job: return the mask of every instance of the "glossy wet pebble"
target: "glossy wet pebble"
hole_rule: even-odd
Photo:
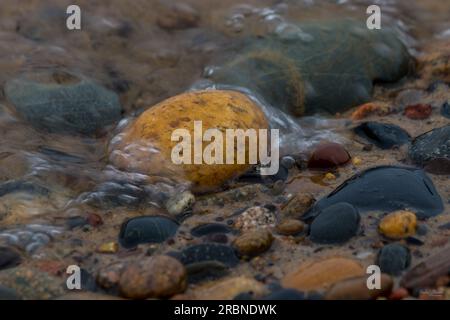
[[[380,268],[382,272],[395,276],[400,275],[404,270],[408,268],[411,262],[411,256],[410,252],[408,248],[402,245],[394,243],[395,244],[389,244],[383,247],[379,252],[377,260],[377,264]]]
[[[316,148],[313,152],[308,162],[308,167],[316,169],[328,169],[337,167],[346,164],[350,160],[350,156],[343,146],[337,143],[323,143]]]
[[[368,169],[365,171],[352,177],[336,188],[332,193],[318,201],[314,207],[303,217],[306,219],[316,216],[319,211],[339,202],[346,202],[356,207],[361,213],[368,210],[386,211],[388,212],[406,208],[413,210],[419,218],[425,218],[435,216],[443,211],[443,204],[441,198],[430,179],[423,170],[408,167],[386,166],[381,166]]]
[[[165,241],[175,235],[179,226],[178,222],[163,216],[143,216],[130,219],[123,224],[119,236],[119,243],[126,248],[131,248],[143,243],[160,243]]]
[[[400,146],[408,142],[409,142],[410,138],[409,134],[399,126],[391,124],[375,122],[365,122],[354,128],[354,132],[359,136],[371,143],[382,149],[389,149],[396,146]]]
[[[178,293],[182,292],[186,289],[187,283],[186,278],[186,271],[183,265],[178,261],[172,257],[160,255],[142,259],[138,261],[133,262],[126,266],[120,277],[119,284],[119,288],[120,294],[124,297],[134,299],[159,298],[166,298]]]
[[[236,266],[240,262],[233,248],[227,245],[214,243],[205,243],[203,244],[193,245],[184,249],[180,252],[174,252],[169,254],[180,260],[184,265],[189,265],[193,263],[208,261],[217,261],[222,263],[230,267]]]
[[[310,238],[314,243],[329,244],[335,244],[344,243],[354,236],[355,236],[359,228],[360,220],[360,216],[358,210],[353,206],[347,203],[337,203],[322,210],[312,223],[310,227]]]
[[[15,250],[11,248],[5,247],[0,247],[0,270],[14,267],[20,264],[22,260],[22,258],[20,254]]]
[[[99,85],[83,76],[73,74],[65,71],[54,70],[49,72],[25,74],[6,83],[5,88],[5,95],[20,115],[35,127],[53,132],[92,134],[120,119],[122,109],[117,94]]]
[[[379,232],[388,238],[393,239],[401,239],[406,238],[415,234],[417,226],[417,219],[415,214],[411,212],[403,210],[399,210],[391,213],[387,215],[381,220],[378,228]]]
[[[279,234],[288,236],[295,235],[296,235],[302,232],[305,228],[305,224],[301,221],[294,219],[286,219],[278,224],[276,227],[276,230]]]
[[[415,163],[424,167],[428,171],[438,174],[450,174],[450,125],[448,125],[443,127],[434,129],[415,138],[409,150],[409,156]]]
[[[117,167],[124,170],[152,175],[167,177],[182,183],[188,184],[194,192],[205,192],[218,189],[230,179],[235,178],[249,170],[252,166],[248,163],[240,164],[237,160],[237,153],[234,154],[233,164],[225,164],[223,159],[217,159],[217,164],[206,163],[212,158],[199,159],[200,164],[191,164],[180,157],[187,145],[190,149],[190,144],[184,136],[182,142],[171,138],[175,129],[187,130],[193,142],[198,134],[194,127],[196,121],[201,121],[202,133],[211,128],[246,129],[267,129],[269,125],[265,116],[259,106],[245,95],[236,91],[222,90],[204,90],[183,93],[172,97],[150,107],[145,111],[129,126],[121,133],[113,139],[110,148],[110,160]],[[216,147],[211,148],[211,144],[204,142],[201,147],[205,154],[209,156]],[[221,147],[225,148],[225,143]]]
[[[191,235],[195,236],[196,237],[200,237],[213,234],[222,233],[229,233],[233,230],[231,228],[224,224],[218,223],[208,223],[206,224],[198,225],[191,230]]]
[[[249,257],[258,255],[268,250],[270,247],[274,239],[271,233],[266,229],[253,229],[245,232],[234,241],[233,244],[236,248],[238,252],[241,256],[245,256]]]

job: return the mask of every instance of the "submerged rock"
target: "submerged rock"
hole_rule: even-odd
[[[213,234],[222,233],[228,233],[233,232],[231,228],[224,224],[218,223],[208,223],[206,224],[198,225],[191,230],[191,235],[195,236],[196,237],[200,237]]]
[[[359,136],[367,140],[371,143],[382,149],[389,149],[396,146],[400,146],[410,141],[410,135],[404,130],[397,125],[381,123],[377,122],[365,122],[354,128],[354,132]]]
[[[392,279],[389,275],[385,274],[381,274],[380,281],[380,289],[369,289],[367,285],[367,276],[358,277],[347,279],[337,283],[326,292],[325,299],[328,300],[367,300],[376,299],[379,297],[387,297],[391,292],[394,284]]]
[[[206,244],[193,245],[184,249],[180,252],[173,252],[169,254],[173,256],[179,260],[185,265],[187,266],[194,263],[209,261],[217,261],[226,265],[227,266],[232,267],[238,264],[239,260],[233,248],[227,245],[212,243],[204,243]]]
[[[346,202],[356,207],[360,212],[376,210],[379,211],[393,211],[403,209],[408,209],[415,212],[419,218],[427,218],[440,214],[443,210],[443,204],[441,198],[430,179],[423,170],[407,167],[385,166],[371,168],[358,174],[347,180],[327,196],[318,201],[312,209],[302,217],[308,219],[315,217],[322,210],[334,204],[341,202]]]
[[[350,278],[364,275],[364,269],[357,261],[339,257],[307,262],[302,265],[295,271],[286,275],[282,280],[283,287],[296,289],[302,291],[313,291],[325,289],[342,280]]]
[[[238,164],[237,152],[234,153],[233,164],[226,164],[225,155],[230,156],[226,151],[226,135],[221,132],[226,129],[255,129],[268,129],[268,124],[265,116],[258,106],[246,96],[238,92],[217,90],[209,90],[184,93],[168,99],[150,108],[139,116],[126,130],[112,140],[110,159],[114,165],[122,169],[158,176],[168,177],[183,183],[191,183],[194,191],[201,192],[219,188],[227,181],[242,174],[251,168],[248,159],[248,147],[245,153],[246,159],[244,164]],[[203,135],[209,129],[217,129],[216,134],[223,139],[221,144],[219,140],[214,143],[206,141],[202,143]],[[181,134],[180,130],[189,134],[179,136],[172,141],[172,134],[176,129]],[[191,150],[194,143],[199,146],[199,153],[194,149],[191,156]],[[194,127],[195,123],[201,121],[201,129]]]
[[[185,268],[180,262],[173,258],[168,256],[161,255],[144,259],[126,266],[120,277],[119,284],[119,290],[121,295],[127,298],[135,299],[156,298],[166,298],[178,293],[182,292],[186,289],[187,283],[187,277]]]
[[[179,224],[174,220],[161,216],[143,216],[130,219],[123,224],[119,236],[119,243],[126,248],[131,248],[143,243],[160,243],[165,241],[176,234]]]
[[[443,127],[434,129],[415,138],[409,150],[409,155],[412,160],[419,165],[423,166],[427,171],[438,174],[450,174],[450,125],[448,125]]]
[[[84,77],[67,72],[54,70],[49,72],[26,74],[7,82],[4,89],[6,97],[12,104],[18,114],[37,128],[55,132],[92,134],[106,126],[111,124],[120,119],[122,109],[117,95],[113,92]]]
[[[299,116],[323,112],[334,114],[370,100],[374,81],[396,81],[408,73],[410,62],[410,57],[405,47],[392,31],[384,28],[380,30],[368,30],[366,26],[351,19],[331,22],[305,23],[298,26],[304,36],[290,39],[282,39],[278,37],[270,37],[246,39],[244,47],[234,57],[231,61],[214,71],[209,76],[215,83],[250,89],[270,104],[288,113]]]
[[[310,239],[314,242],[324,244],[336,244],[348,241],[351,237],[355,236],[359,228],[360,220],[360,216],[358,210],[353,206],[347,203],[337,203],[322,210],[312,223],[310,229]]]
[[[14,267],[20,264],[22,260],[21,256],[17,251],[7,247],[0,247],[0,270],[1,270]]]
[[[254,229],[243,233],[243,234],[234,240],[233,244],[241,256],[250,257],[258,255],[268,250],[270,247],[274,239],[271,233],[266,229]]]

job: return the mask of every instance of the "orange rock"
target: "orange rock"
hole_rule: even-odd
[[[367,300],[376,299],[379,297],[385,297],[389,295],[392,290],[393,284],[393,280],[389,275],[385,274],[381,274],[380,281],[381,282],[380,289],[369,289],[367,285],[367,275],[360,277],[346,279],[333,285],[327,292],[324,299],[331,300]]]
[[[172,133],[177,129],[185,129],[191,136],[191,147],[196,138],[203,139],[194,135],[194,121],[202,121],[202,134],[208,129],[219,129],[223,137],[223,162],[225,163],[226,148],[225,129],[256,129],[268,129],[267,119],[259,107],[245,95],[239,92],[218,90],[209,90],[183,93],[163,101],[147,110],[138,117],[135,122],[113,140],[110,147],[111,151],[110,159],[114,165],[122,169],[157,176],[168,177],[179,181],[192,183],[192,190],[200,192],[218,188],[227,181],[245,172],[252,166],[248,164],[248,143],[246,147],[246,164],[237,164],[237,151],[234,155],[234,164],[207,164],[201,159],[202,164],[194,164],[194,155],[193,148],[191,148],[191,164],[176,164],[172,162],[172,149],[181,142],[181,138],[172,142]],[[205,149],[212,142],[204,141],[201,157]]]
[[[415,234],[417,225],[417,219],[415,214],[411,212],[403,210],[399,210],[391,213],[384,217],[381,221],[378,228],[379,232],[385,236],[391,239],[402,239]]]
[[[336,283],[345,279],[364,275],[365,273],[363,268],[357,261],[340,257],[336,257],[302,264],[299,269],[285,276],[282,280],[282,285],[287,288],[293,288],[302,291],[313,291],[325,289]]]
[[[354,120],[359,120],[363,119],[372,114],[381,115],[386,115],[392,112],[392,107],[388,104],[384,102],[370,102],[359,106],[352,114],[351,117]]]

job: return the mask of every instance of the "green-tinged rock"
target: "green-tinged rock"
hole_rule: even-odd
[[[406,49],[393,32],[384,28],[380,30],[370,30],[362,23],[350,20],[318,22],[299,25],[300,35],[286,38],[274,37],[247,39],[243,48],[236,53],[235,58],[213,72],[209,76],[215,83],[243,87],[251,90],[265,99],[268,103],[296,116],[317,113],[336,113],[370,100],[374,81],[395,81],[407,74],[411,65],[411,59]]]
[[[111,124],[120,119],[122,109],[117,95],[111,91],[82,76],[58,70],[54,70],[46,72],[32,72],[24,74],[7,82],[4,89],[5,95],[9,102],[14,106],[14,110],[34,127],[52,132],[92,134],[106,126]]]

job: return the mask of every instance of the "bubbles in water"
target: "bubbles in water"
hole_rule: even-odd
[[[57,226],[48,225],[40,224],[30,224],[28,225],[20,226],[13,228],[4,230],[0,230],[0,242],[5,244],[14,246],[26,251],[28,254],[32,254],[38,249],[43,246],[47,244],[63,232],[64,228]]]

